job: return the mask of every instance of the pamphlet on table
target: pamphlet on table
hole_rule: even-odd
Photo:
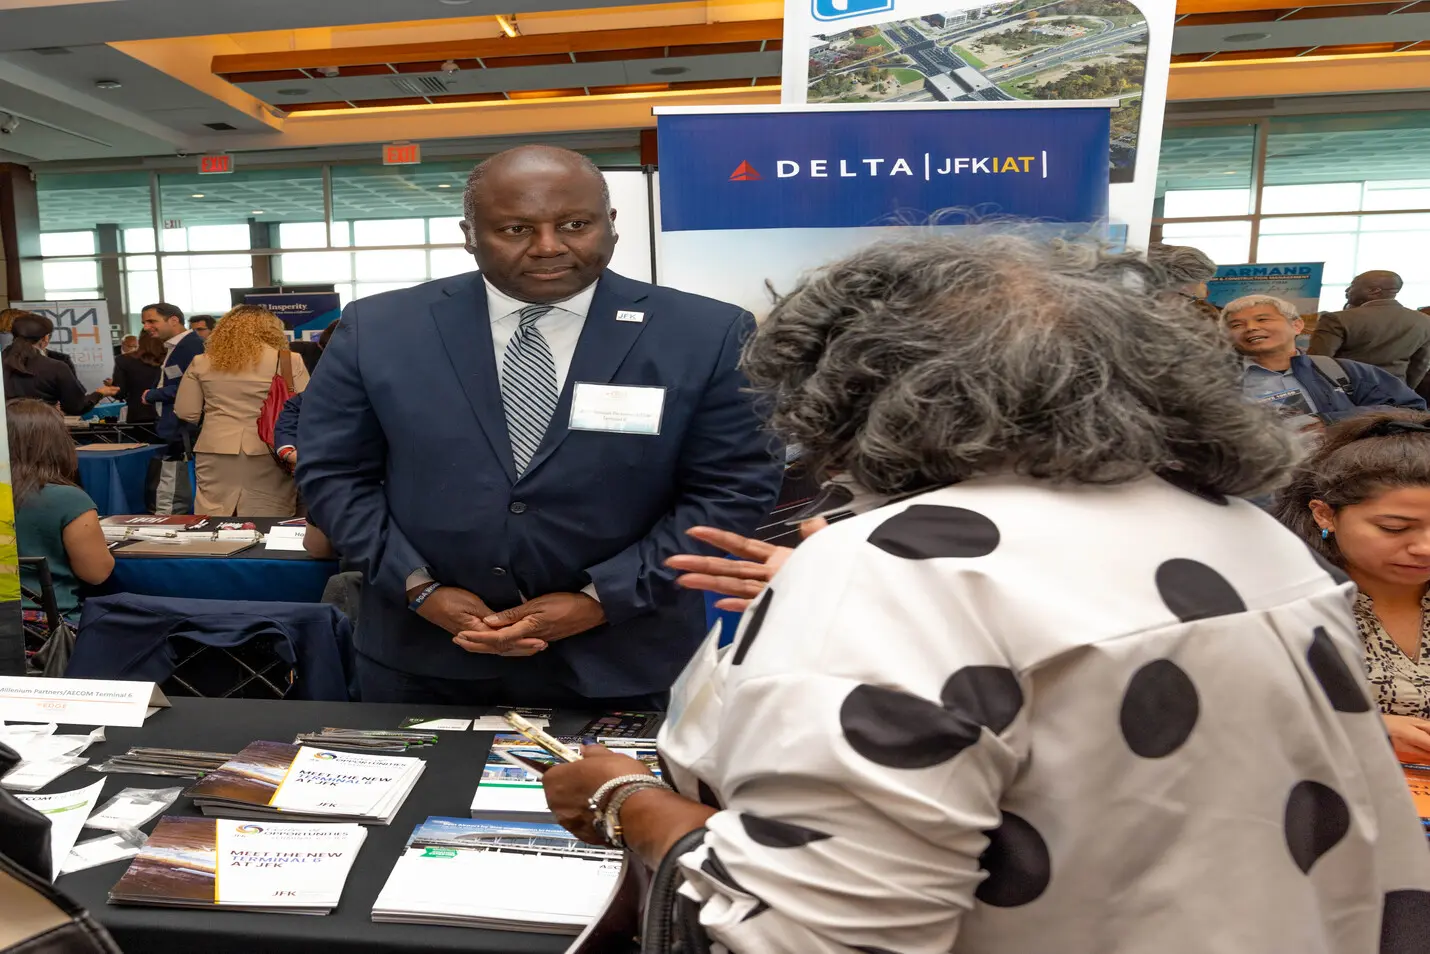
[[[536,815],[550,817],[539,773],[523,763],[523,759],[543,765],[554,765],[559,761],[550,753],[518,734],[506,733],[495,736],[470,808],[472,816]],[[654,775],[661,775],[656,750],[653,746],[630,746],[622,744],[631,740],[610,740],[611,750],[642,760]],[[579,739],[559,738],[562,743],[574,746],[579,745]]]
[[[62,793],[50,794],[22,794],[15,797],[50,819],[51,880],[57,877],[99,797],[104,784],[102,779],[85,788]]]
[[[0,676],[0,719],[34,722],[139,727],[148,715],[171,704],[154,682],[50,678],[41,679],[19,676]]]
[[[583,844],[556,824],[433,816],[416,828],[372,909],[373,921],[474,926],[516,931],[578,934],[601,910],[617,882],[621,867],[621,852]]]
[[[1411,791],[1417,812],[1420,817],[1428,835],[1430,835],[1430,765],[1414,764],[1406,764],[1402,766]]]
[[[359,824],[252,823],[232,818],[164,817],[110,893],[110,902],[122,904],[201,908],[225,908],[273,913],[328,914],[338,905],[344,885],[367,831]]]
[[[367,824],[389,824],[413,788],[426,765],[420,758],[376,755],[264,741],[250,743],[233,758],[187,791],[206,816],[257,818],[297,815],[321,819],[358,821]]]

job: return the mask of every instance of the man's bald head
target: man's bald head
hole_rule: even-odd
[[[478,199],[486,179],[495,172],[499,181],[506,174],[521,175],[540,172],[563,171],[573,175],[590,177],[599,184],[602,198],[607,211],[610,207],[609,186],[600,170],[590,158],[580,153],[557,147],[537,144],[515,147],[492,156],[477,165],[469,176],[464,195],[464,214],[467,221],[474,221]]]
[[[1346,291],[1347,303],[1352,307],[1357,307],[1371,301],[1395,299],[1403,284],[1401,277],[1396,272],[1385,270],[1373,270],[1357,275]]]

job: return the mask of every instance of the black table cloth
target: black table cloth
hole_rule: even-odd
[[[431,815],[467,817],[493,733],[445,731],[436,745],[414,753],[426,761],[426,769],[391,826],[372,826],[347,881],[338,908],[327,917],[108,905],[107,894],[129,865],[128,859],[59,877],[57,887],[90,910],[128,954],[312,954],[317,951],[374,954],[425,951],[500,952],[504,954],[557,954],[566,950],[573,937],[438,926],[372,923],[370,910],[415,826]],[[328,726],[371,729],[397,728],[406,717],[474,718],[491,710],[479,708],[386,704],[175,698],[172,708],[152,715],[142,728],[107,728],[108,742],[93,745],[85,754],[94,765],[135,745],[233,752],[256,740],[291,742],[295,734]],[[107,780],[99,804],[126,787],[158,788],[192,784],[192,780],[140,775],[98,774],[80,768],[42,789],[48,793],[80,789],[101,777]],[[553,734],[577,732],[594,713],[561,713],[553,723]],[[183,795],[166,814],[198,815],[189,798]],[[106,834],[85,828],[81,841]],[[157,821],[143,827],[151,832]]]

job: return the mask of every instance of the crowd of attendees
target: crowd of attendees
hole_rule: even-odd
[[[245,305],[197,329],[171,304],[150,305],[105,389],[90,395],[48,348],[47,320],[11,314],[3,360],[20,552],[47,556],[70,614],[83,584],[104,581],[113,566],[62,419],[109,395],[150,413],[168,454],[195,457],[201,513],[289,517],[301,506],[290,471],[296,462],[315,520],[366,575],[364,613],[357,644],[362,690],[426,702],[518,687],[536,699],[636,700],[649,687],[622,680],[666,649],[637,626],[660,612],[657,571],[749,607],[731,650],[705,641],[668,695],[673,717],[660,742],[665,782],[623,790],[648,767],[598,747],[544,775],[551,810],[582,839],[626,845],[655,868],[679,845],[691,930],[741,951],[1155,950],[1196,935],[1202,949],[1410,953],[1430,928],[1430,859],[1385,735],[1405,760],[1430,760],[1430,420],[1418,387],[1430,366],[1430,317],[1395,303],[1400,277],[1371,271],[1351,283],[1345,310],[1307,322],[1288,301],[1256,294],[1216,309],[1205,301],[1214,266],[1195,250],[1154,246],[1146,260],[1086,241],[1039,238],[1007,227],[875,245],[805,276],[740,346],[647,335],[695,369],[677,417],[707,413],[696,447],[657,428],[619,473],[626,485],[665,467],[704,493],[692,515],[757,514],[778,474],[762,426],[811,470],[854,487],[841,521],[810,520],[797,550],[757,543],[722,526],[688,530],[736,558],[690,553],[649,565],[639,550],[681,538],[662,503],[632,550],[523,594],[508,576],[538,577],[556,557],[534,533],[537,491],[433,501],[445,520],[396,520],[418,476],[460,490],[468,469],[439,441],[386,433],[384,423],[446,435],[443,407],[419,421],[345,400],[355,394],[391,396],[421,372],[360,362],[350,321],[341,347],[292,347],[273,313]],[[489,441],[513,486],[538,459],[581,330],[596,287],[625,289],[622,308],[702,307],[737,339],[751,316],[605,272],[615,240],[608,194],[589,161],[558,150],[524,149],[485,162],[469,181],[463,227],[484,274],[386,298],[363,318],[383,349],[423,352],[401,321],[421,294],[461,348],[480,292],[499,383],[509,443]],[[576,467],[553,479],[554,532],[568,549],[586,545],[614,504],[571,486],[585,477]],[[268,440],[258,421],[277,373],[293,393]],[[505,210],[547,190],[590,213],[557,221],[550,209]],[[476,536],[509,541],[505,565],[466,566]],[[580,466],[596,472],[622,451],[610,442]],[[432,561],[432,540],[449,541],[460,557]],[[553,684],[560,673],[626,689]],[[393,658],[366,658],[397,632]],[[512,216],[535,222],[529,234],[501,224]],[[469,519],[482,505],[511,523]],[[474,589],[513,597],[491,607]]]

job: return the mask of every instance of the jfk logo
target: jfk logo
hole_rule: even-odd
[[[894,0],[812,0],[812,14],[815,19],[821,21],[831,21],[894,10]]]

